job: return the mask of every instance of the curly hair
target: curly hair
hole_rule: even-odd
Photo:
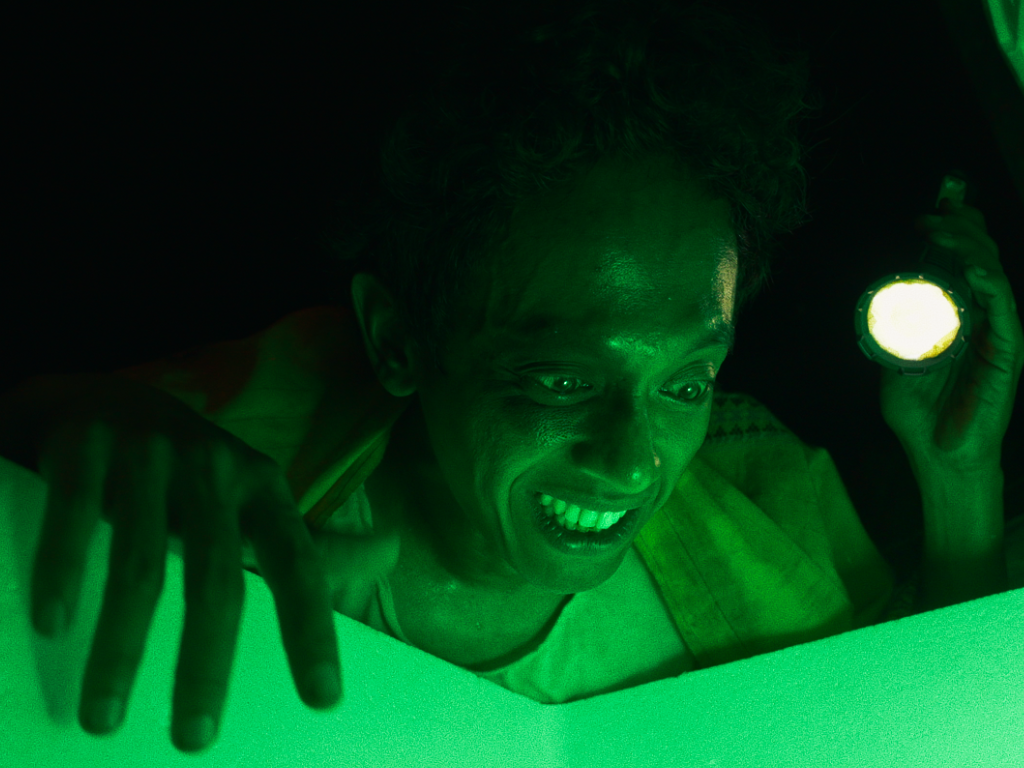
[[[798,130],[806,113],[820,111],[820,91],[809,87],[809,53],[778,46],[755,18],[721,11],[721,2],[662,0],[549,0],[532,4],[520,2],[497,14],[492,3],[461,7],[459,41],[428,88],[415,96],[381,139],[374,189],[359,200],[338,201],[319,237],[330,261],[346,263],[350,274],[372,272],[394,295],[415,347],[438,372],[447,353],[450,323],[471,285],[471,268],[483,257],[504,255],[513,212],[518,201],[579,177],[605,156],[672,158],[716,198],[727,199],[738,247],[737,315],[766,285],[777,249],[776,237],[809,222],[802,143]]]

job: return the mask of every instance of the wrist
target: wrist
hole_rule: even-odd
[[[925,476],[920,485],[924,518],[924,543],[921,567],[922,580],[918,610],[931,610],[999,593],[1009,588],[1005,554],[1003,498],[1004,475],[999,468],[983,472]]]
[[[961,457],[950,457],[925,454],[914,450],[902,444],[912,472],[922,490],[925,485],[937,487],[947,486],[951,488],[961,487],[966,483],[982,481],[988,478],[1002,477],[1001,456],[1001,448],[988,454],[967,460]]]
[[[936,548],[961,550],[982,546],[1002,536],[1004,525],[1003,491],[1005,478],[1000,467],[971,473],[924,473],[918,481],[924,517],[925,543]]]

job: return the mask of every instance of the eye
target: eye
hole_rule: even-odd
[[[711,380],[693,380],[681,382],[675,391],[681,393],[697,390],[699,394],[695,397],[688,398],[684,395],[670,394],[669,398],[683,405],[692,406],[700,405],[706,400],[713,390],[715,382],[712,378]],[[529,377],[534,381],[546,392],[563,401],[575,397],[579,391],[568,392],[558,390],[557,384],[564,382],[581,382],[585,386],[592,389],[592,386],[575,377],[562,375],[549,375]],[[555,388],[541,383],[542,380],[546,380],[556,384]]]

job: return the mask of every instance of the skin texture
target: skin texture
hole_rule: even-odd
[[[442,377],[416,358],[390,293],[370,274],[355,275],[351,290],[367,353],[382,385],[395,397],[418,396],[396,425],[383,461],[367,484],[368,493],[401,520],[403,553],[416,553],[431,586],[440,592],[495,596],[519,605],[546,603],[598,586],[617,570],[632,541],[600,558],[576,558],[556,552],[534,531],[530,518],[535,491],[564,488],[604,495],[644,497],[640,527],[663,505],[706,436],[712,392],[700,382],[713,380],[730,350],[723,344],[698,349],[697,339],[711,326],[733,323],[737,249],[726,202],[712,198],[663,158],[635,161],[609,157],[575,181],[518,206],[506,249],[485,259],[474,275],[476,287],[462,308]],[[544,314],[555,318],[552,324],[529,322]]]

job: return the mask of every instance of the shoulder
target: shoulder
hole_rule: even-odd
[[[716,390],[713,397],[712,411],[705,443],[717,443],[738,440],[748,440],[774,436],[792,436],[793,434],[767,407],[754,397],[745,393],[721,392]]]

